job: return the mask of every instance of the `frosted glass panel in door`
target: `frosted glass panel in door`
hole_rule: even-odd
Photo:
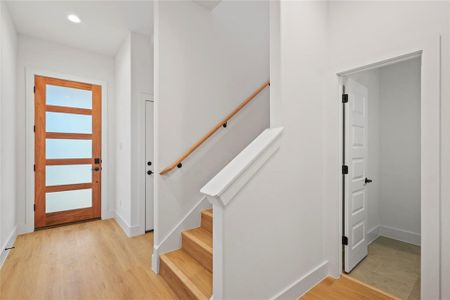
[[[86,115],[66,113],[46,112],[46,132],[76,133],[91,134],[92,132],[92,115]]]
[[[84,140],[62,139],[46,139],[46,158],[49,159],[74,158],[92,158],[92,140]]]
[[[72,107],[81,108],[92,109],[92,91],[66,87],[50,85],[46,85],[46,104],[49,105],[65,106]]]
[[[92,206],[92,189],[84,189],[82,190],[74,190],[70,191],[56,192],[46,193],[46,213],[49,213],[83,208],[87,208]]]
[[[46,186],[63,185],[69,184],[88,183],[92,182],[92,165],[90,164],[88,165],[54,165],[46,166]]]

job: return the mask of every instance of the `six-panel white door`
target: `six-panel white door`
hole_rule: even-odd
[[[367,169],[368,149],[368,92],[367,88],[353,80],[348,79],[345,86],[348,97],[348,102],[345,106],[345,163],[348,167],[348,173],[345,177],[344,190],[345,188],[344,213],[344,234],[348,240],[348,244],[344,246],[344,272],[350,272],[368,253],[368,245],[366,236],[367,228],[367,189],[365,181]]]

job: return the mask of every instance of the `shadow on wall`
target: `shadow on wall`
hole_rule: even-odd
[[[200,189],[242,150],[265,129],[269,127],[269,88],[266,88],[250,103],[229,121],[226,128],[222,128],[211,137],[187,158],[183,163],[182,168],[177,168],[162,176],[164,191],[160,191],[169,197],[181,207],[180,211],[184,212],[192,206],[192,201],[185,202],[183,200],[186,195],[191,195],[199,201],[204,196],[200,193]],[[207,132],[199,134],[200,137]],[[178,157],[173,158],[174,162]],[[162,169],[167,166],[162,166]]]

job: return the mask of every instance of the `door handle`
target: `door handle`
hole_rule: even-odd
[[[154,173],[150,170],[148,171],[147,172],[148,175],[152,175]]]
[[[364,183],[365,181],[365,184],[371,183],[373,180],[366,177]]]
[[[94,171],[100,171],[100,167],[95,167],[91,169]]]

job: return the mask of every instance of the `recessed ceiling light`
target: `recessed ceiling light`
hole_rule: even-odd
[[[75,14],[71,14],[67,16],[67,19],[72,22],[75,23],[81,23],[81,19],[76,15]]]

